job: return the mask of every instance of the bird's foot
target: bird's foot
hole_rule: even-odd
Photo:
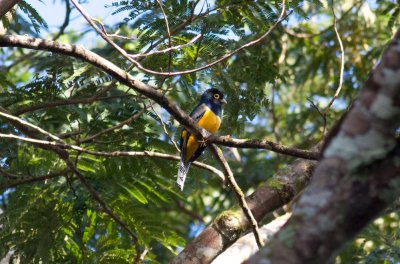
[[[205,147],[207,143],[207,139],[203,138],[203,139],[197,141],[199,142],[201,147]]]
[[[206,131],[205,135],[206,136],[201,139],[197,141],[200,143],[201,147],[205,147],[207,143],[208,139],[208,137],[209,137],[213,134],[211,133],[207,131]]]

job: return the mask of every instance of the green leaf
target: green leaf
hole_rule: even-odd
[[[20,0],[18,3],[18,5],[24,13],[28,15],[37,34],[41,33],[40,32],[40,26],[42,26],[46,28],[48,28],[48,26],[46,22],[34,8],[28,3],[24,0]]]
[[[91,166],[94,165],[89,163],[89,162],[84,161],[80,161],[79,163],[78,161],[77,168],[80,170],[94,173],[97,171]]]
[[[130,185],[129,188],[124,186],[122,186],[125,190],[137,200],[141,203],[143,204],[147,204],[148,202],[148,201],[141,191],[133,185]]]

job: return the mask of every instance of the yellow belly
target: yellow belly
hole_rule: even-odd
[[[215,115],[208,107],[206,111],[200,120],[199,119],[198,124],[209,132],[212,133],[216,133],[220,127],[221,121],[220,117],[216,115]],[[201,143],[198,140],[196,136],[192,135],[191,134],[187,140],[185,158],[186,161],[190,159],[194,154],[200,146]],[[183,130],[182,135],[183,139],[185,139],[187,135],[187,131]]]
[[[220,127],[221,121],[220,117],[216,115],[208,108],[201,119],[198,122],[199,125],[211,133],[216,133]]]

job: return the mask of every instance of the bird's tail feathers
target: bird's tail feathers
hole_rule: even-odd
[[[177,183],[180,189],[183,190],[184,184],[186,177],[187,174],[191,164],[191,162],[186,162],[182,160],[181,159],[179,166],[177,181]]]

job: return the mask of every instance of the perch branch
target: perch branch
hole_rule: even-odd
[[[88,50],[81,46],[76,46],[24,36],[12,35],[0,35],[0,47],[20,47],[39,50],[46,50],[78,58],[91,64],[109,74],[117,80],[145,96],[153,100],[169,112],[175,119],[189,130],[192,134],[208,140],[208,142],[231,147],[242,148],[248,148],[267,149],[279,153],[296,157],[315,160],[319,159],[319,152],[304,150],[288,147],[268,140],[253,140],[235,139],[227,137],[208,136],[208,133],[196,123],[194,122],[192,118],[179,107],[162,92],[149,85],[148,85],[133,77],[128,73],[114,64],[100,56]]]
[[[58,147],[62,149],[71,149],[79,152],[86,153],[97,156],[112,157],[150,157],[166,159],[177,161],[180,161],[180,156],[173,155],[156,152],[150,151],[118,151],[108,152],[88,150],[84,148],[78,146],[65,143],[65,142],[61,143],[24,137],[11,134],[6,134],[0,133],[0,138],[13,139],[27,142],[43,146],[51,146]],[[199,168],[207,170],[215,174],[224,182],[224,174],[219,170],[209,165],[196,161],[191,164]]]

